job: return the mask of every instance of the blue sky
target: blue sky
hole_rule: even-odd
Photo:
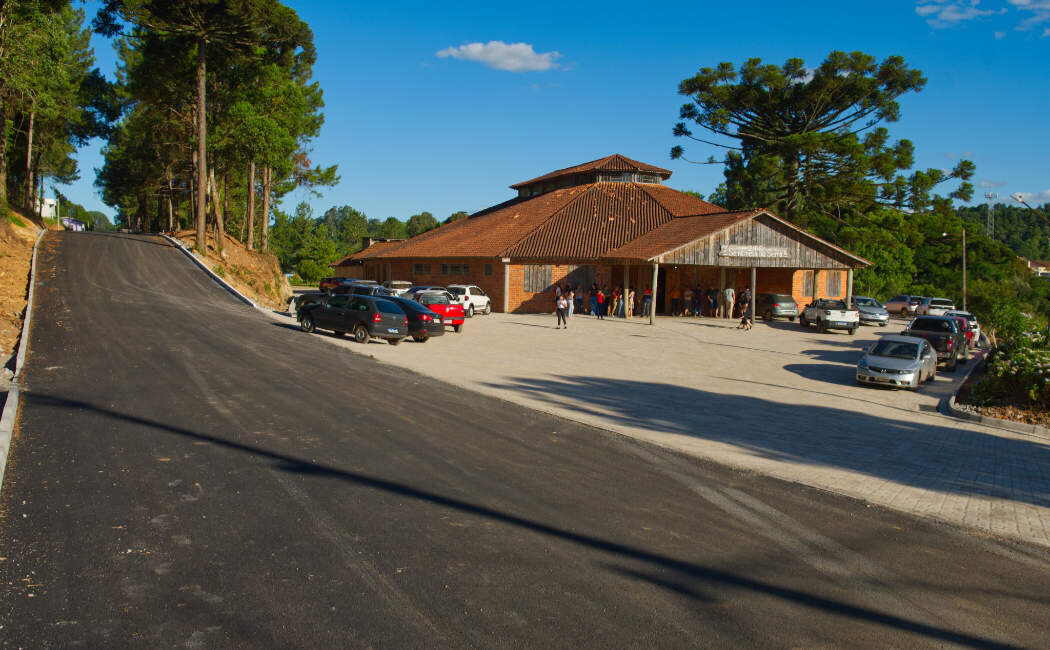
[[[425,209],[441,219],[458,210],[474,211],[512,197],[508,185],[560,168],[616,153],[673,170],[669,186],[709,193],[722,180],[721,167],[669,160],[670,147],[685,144],[688,158],[702,160],[721,151],[675,139],[670,132],[684,98],[677,94],[677,84],[701,67],[758,57],[777,65],[794,56],[815,67],[831,50],[860,51],[882,58],[898,54],[929,78],[924,91],[901,98],[903,120],[887,125],[893,137],[914,141],[918,167],[951,168],[961,155],[976,162],[975,201],[991,190],[1005,202],[1013,192],[1029,193],[1029,202],[1050,202],[1050,0],[934,0],[881,2],[620,3],[616,1],[559,3],[430,2],[364,3],[286,0],[313,29],[319,56],[314,75],[325,91],[326,123],[310,157],[320,165],[338,164],[342,182],[317,199],[304,192],[285,197],[284,210],[306,199],[318,215],[331,206],[350,205],[372,217],[408,217]],[[59,189],[84,206],[111,214],[93,187],[101,142],[80,151],[81,182]],[[115,63],[110,42],[94,38],[99,67],[111,74]],[[88,1],[86,11],[93,17],[97,1]]]

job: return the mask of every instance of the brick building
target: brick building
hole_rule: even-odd
[[[752,286],[759,292],[791,293],[801,306],[818,297],[844,298],[852,294],[853,270],[871,263],[808,233],[764,209],[732,212],[661,184],[672,172],[615,154],[608,157],[556,171],[511,186],[519,196],[402,242],[379,242],[333,265],[337,274],[377,280],[406,280],[418,284],[477,284],[492,297],[494,309],[507,312],[549,312],[553,310],[553,284],[634,286],[638,294],[655,285],[657,314],[669,309],[669,289],[700,285],[703,289]]]

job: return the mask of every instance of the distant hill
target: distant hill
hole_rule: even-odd
[[[994,227],[988,228],[989,205],[968,206],[956,208],[956,214],[976,231],[990,233],[993,239],[1003,243],[1017,254],[1030,260],[1050,260],[1050,225],[1026,208],[998,203],[993,205]],[[1045,204],[1038,209],[1045,215],[1050,216],[1050,204]]]

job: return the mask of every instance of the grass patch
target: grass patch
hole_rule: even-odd
[[[26,226],[25,222],[19,217],[13,214],[8,214],[8,218],[10,222],[16,226],[21,228],[25,228]]]
[[[221,266],[215,266],[214,271],[219,277],[224,278],[226,277],[226,273],[224,268]]]

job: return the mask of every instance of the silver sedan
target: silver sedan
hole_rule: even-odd
[[[889,335],[881,338],[858,362],[856,375],[858,383],[917,389],[920,383],[931,380],[936,376],[937,354],[927,341],[921,338],[897,335]]]

